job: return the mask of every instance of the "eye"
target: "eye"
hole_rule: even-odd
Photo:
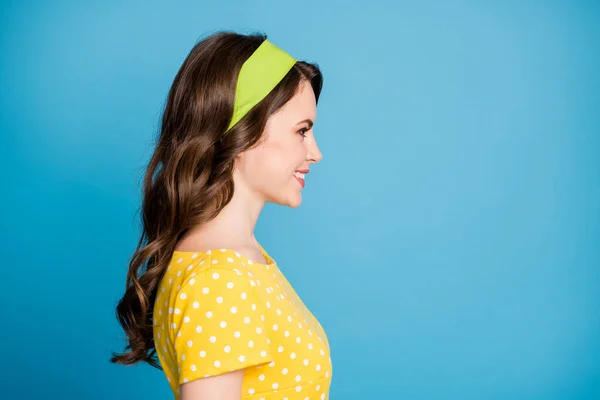
[[[298,133],[304,137],[306,137],[306,132],[311,129],[309,128],[304,128],[298,131]]]

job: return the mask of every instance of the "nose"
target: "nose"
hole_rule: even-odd
[[[317,163],[321,161],[323,157],[323,156],[319,148],[315,138],[316,137],[312,136],[312,139],[308,145],[307,158],[307,160],[312,162],[313,163]]]

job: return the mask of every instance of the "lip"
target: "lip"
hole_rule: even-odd
[[[294,177],[298,182],[301,186],[303,189],[305,186],[305,180],[301,178],[299,178],[294,175]],[[302,169],[294,171],[300,173],[305,174],[309,173],[309,170],[307,169]]]
[[[305,182],[304,179],[299,178],[295,176],[293,177],[298,181],[302,188],[306,187],[305,186]]]

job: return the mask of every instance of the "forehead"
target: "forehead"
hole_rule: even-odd
[[[279,115],[279,119],[294,124],[301,120],[308,118],[314,121],[316,118],[316,101],[313,89],[308,81],[301,82],[301,84],[297,92],[280,110]]]

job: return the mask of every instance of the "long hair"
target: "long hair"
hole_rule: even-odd
[[[237,77],[243,64],[267,37],[263,34],[244,35],[228,31],[220,31],[195,44],[178,71],[170,88],[164,108],[161,126],[154,151],[144,174],[141,205],[142,223],[141,236],[129,263],[125,291],[116,308],[117,319],[127,335],[125,351],[119,354],[113,352],[110,362],[127,365],[143,361],[161,370],[153,338],[153,308],[158,285],[167,267],[177,242],[193,227],[210,221],[231,201],[234,192],[233,169],[236,155],[259,144],[268,119],[296,94],[303,80],[310,82],[318,102],[323,80],[321,72],[317,64],[298,61],[273,90],[229,131],[224,135],[232,116]]]

